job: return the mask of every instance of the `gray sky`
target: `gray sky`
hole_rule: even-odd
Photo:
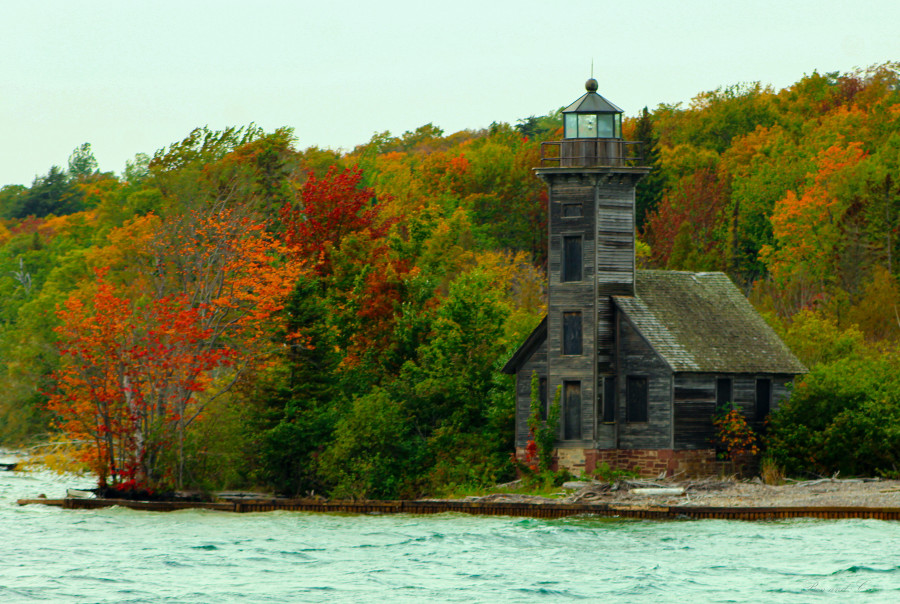
[[[27,184],[55,164],[65,167],[72,149],[89,141],[102,170],[120,173],[137,152],[149,153],[185,137],[194,127],[206,125],[213,129],[254,122],[269,131],[281,126],[294,127],[299,148],[310,146],[350,149],[386,129],[397,135],[431,121],[448,133],[547,113],[578,98],[593,62],[600,93],[632,115],[645,106],[689,101],[696,93],[741,82],[760,81],[780,89],[813,72],[846,71],[900,58],[900,0],[662,1],[607,1],[457,0],[450,2],[383,0],[372,2],[245,0],[136,2],[128,0],[0,0],[0,184]]]

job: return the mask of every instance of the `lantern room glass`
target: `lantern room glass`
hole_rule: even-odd
[[[602,138],[621,138],[621,114],[589,113],[569,113],[564,115],[564,138],[569,139]]]
[[[597,132],[598,116],[595,114],[578,114],[578,138],[597,138],[598,134]]]
[[[565,127],[564,138],[578,138],[577,125],[577,114],[570,113],[564,115],[565,123]]]

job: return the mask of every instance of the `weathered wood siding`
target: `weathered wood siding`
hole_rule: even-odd
[[[531,388],[531,380],[533,372],[537,373],[539,377],[547,378],[547,350],[546,340],[536,347],[530,358],[518,369],[516,376],[516,406],[515,429],[515,442],[517,447],[526,447],[529,435],[527,420],[530,414]],[[552,402],[553,394],[550,393],[548,402]]]
[[[616,313],[618,332],[617,344],[618,354],[617,381],[617,416],[618,440],[617,444],[607,443],[599,443],[599,448],[617,447],[623,449],[672,449],[672,372],[660,356],[653,350],[622,313]],[[628,376],[642,376],[648,379],[648,422],[626,422],[626,385]]]
[[[632,174],[610,174],[599,177],[597,187],[597,222],[596,229],[597,251],[597,274],[598,294],[603,295],[634,295],[634,200],[636,180]]]
[[[581,439],[568,439],[560,444],[566,447],[595,447],[600,431],[597,424],[598,401],[602,396],[598,382],[598,374],[615,372],[615,320],[610,295],[634,294],[634,188],[641,174],[591,171],[541,174],[549,187],[548,235],[549,239],[547,344],[546,349],[550,395],[566,382],[578,381],[581,386]],[[562,355],[563,315],[570,312],[580,312],[582,316],[582,355]],[[564,249],[563,237],[580,235],[582,248],[582,279],[576,282],[563,280]],[[581,212],[576,211],[572,204],[580,204]],[[610,434],[609,428],[602,428],[604,434]]]
[[[716,404],[716,374],[676,374],[673,379],[674,387],[673,399],[674,413],[674,449],[707,449],[711,447],[711,440],[714,435],[712,420]]]
[[[796,379],[795,376],[789,375],[775,375],[772,384],[773,394],[772,411],[776,410],[783,402],[789,400],[791,391],[791,384]]]
[[[580,415],[581,438],[573,438],[563,441],[566,446],[583,447],[593,439],[593,402],[596,397],[595,385],[596,327],[596,245],[595,232],[596,214],[594,181],[579,174],[566,174],[548,179],[550,201],[548,226],[549,243],[547,356],[550,397],[566,382],[580,383],[581,396]],[[567,236],[581,236],[582,266],[580,281],[562,281],[564,259],[563,240]],[[569,355],[563,354],[564,313],[581,312],[582,330],[582,353]],[[568,217],[563,214],[563,204],[580,204],[582,212],[571,212]],[[568,412],[564,396],[562,402],[562,419]],[[560,421],[560,434],[562,440],[565,421]]]
[[[732,381],[732,401],[740,410],[752,428],[758,433],[763,430],[763,421],[756,421],[756,379],[771,379],[772,391],[771,410],[775,410],[780,402],[788,398],[789,392],[787,385],[794,376],[763,374],[706,374],[684,373],[674,375],[674,449],[705,449],[710,447],[714,436],[712,418],[716,410],[716,379],[729,377]]]

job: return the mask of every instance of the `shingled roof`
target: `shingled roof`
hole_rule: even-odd
[[[614,296],[615,303],[647,341],[675,372],[798,374],[807,371],[726,275],[720,272],[698,273],[671,271],[643,271],[636,271],[635,296]]]

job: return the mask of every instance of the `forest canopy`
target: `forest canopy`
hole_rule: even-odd
[[[266,487],[285,494],[329,493],[346,497],[411,497],[492,483],[512,476],[514,392],[500,368],[542,317],[545,309],[546,191],[531,170],[539,164],[541,141],[561,139],[561,115],[557,111],[448,135],[432,123],[398,136],[383,131],[349,152],[303,148],[289,127],[266,132],[254,125],[216,131],[201,127],[153,155],[137,154],[121,175],[100,171],[87,142],[74,149],[66,168],[53,166],[29,186],[0,187],[0,372],[0,444],[66,442],[108,487],[149,489]],[[900,64],[890,63],[850,73],[814,73],[779,91],[754,82],[699,93],[688,105],[661,105],[624,120],[624,138],[643,142],[645,162],[654,171],[639,184],[636,209],[641,263],[646,267],[727,272],[812,371],[795,385],[794,398],[771,419],[768,455],[791,473],[897,473],[900,450],[900,293],[897,238],[900,220]]]

